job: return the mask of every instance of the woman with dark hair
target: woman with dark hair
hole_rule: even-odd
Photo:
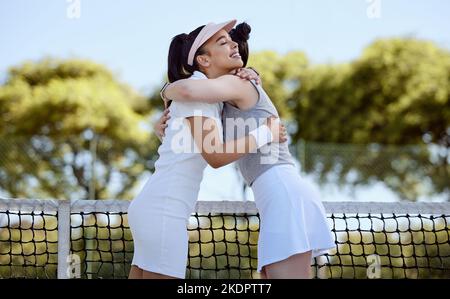
[[[175,102],[170,105],[171,118],[168,122],[167,133],[158,150],[159,157],[155,164],[155,171],[142,190],[132,201],[128,209],[128,219],[134,242],[134,254],[129,278],[185,278],[188,250],[188,237],[187,226],[190,215],[194,210],[204,169],[208,163],[215,168],[231,163],[248,153],[254,152],[268,143],[286,142],[285,129],[274,117],[269,116],[258,126],[244,136],[224,143],[221,116],[222,103],[204,103],[192,102]],[[189,34],[181,34],[174,37],[169,48],[168,65],[168,77],[171,82],[185,78],[195,81],[200,79],[193,75],[201,74],[197,64],[187,64],[188,57],[192,58],[191,49],[196,47],[219,31],[227,34],[233,27],[236,21],[219,24],[209,24],[198,28]],[[215,70],[219,75],[241,67],[241,60],[233,57],[229,53],[226,58],[214,61]],[[257,92],[248,81],[244,80],[249,86],[242,96],[257,98]]]
[[[253,189],[255,201],[261,217],[261,221],[258,245],[258,270],[263,278],[310,278],[311,259],[324,253],[335,246],[334,239],[328,226],[324,209],[318,192],[313,185],[307,183],[297,172],[293,159],[289,152],[287,143],[270,143],[258,149],[256,153],[245,155],[237,161],[240,170],[246,182]],[[211,104],[223,102],[222,120],[226,140],[232,140],[243,136],[255,128],[270,116],[278,116],[277,110],[261,86],[253,80],[247,81],[231,75],[235,70],[225,66],[234,65],[228,61],[236,61],[236,65],[244,65],[248,58],[248,40],[251,26],[244,23],[233,32],[233,38],[224,29],[218,32],[202,43],[194,43],[186,58],[186,53],[180,54],[178,64],[172,66],[173,75],[169,79],[171,83],[163,91],[162,95],[176,103],[198,101]],[[191,72],[192,67],[199,68],[202,80],[187,80],[182,77],[183,68]],[[247,126],[238,126],[244,122]]]

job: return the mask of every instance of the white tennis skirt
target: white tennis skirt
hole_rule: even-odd
[[[324,208],[318,190],[311,184],[301,177],[294,165],[284,164],[275,166],[266,171],[255,180],[252,185],[256,205],[260,214],[260,230],[258,244],[258,273],[266,265],[281,261],[295,254],[312,251],[312,258],[323,254],[335,247],[334,237],[328,224]]]
[[[185,278],[188,256],[188,235],[187,226],[190,215],[194,209],[199,187],[195,182],[191,182],[185,179],[176,181],[176,187],[171,183],[164,182],[164,177],[155,176],[150,179],[136,198],[130,204],[128,208],[128,220],[134,243],[134,252],[132,264],[144,270],[179,278]]]

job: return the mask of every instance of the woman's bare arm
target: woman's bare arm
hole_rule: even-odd
[[[247,88],[241,80],[235,76],[231,75],[226,75],[213,79],[202,79],[198,80],[182,79],[168,85],[164,93],[167,98],[171,100],[183,102],[189,102],[193,101],[211,103],[216,103],[231,100],[237,100],[241,98],[240,92],[244,92]]]
[[[219,131],[214,120],[210,118],[197,116],[187,118],[191,129],[191,133],[197,146],[205,160],[212,168],[219,168],[237,160],[248,153],[255,153],[257,148],[257,141],[253,135],[249,135],[235,140],[231,140],[225,143],[220,142]],[[277,123],[273,123],[269,118],[268,122],[268,126],[272,132],[273,140],[272,142],[283,142],[287,141],[285,126]]]
[[[248,81],[254,79],[258,83],[260,82],[260,78],[254,70],[246,69],[242,69],[235,75],[226,75],[213,79],[205,79],[197,80],[183,79],[167,85],[167,86],[160,95],[166,100],[168,99],[183,102],[190,102],[194,101],[198,102],[215,103],[227,101],[238,101],[244,98],[257,95],[257,93]]]

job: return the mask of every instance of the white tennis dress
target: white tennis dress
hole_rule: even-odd
[[[313,258],[325,253],[335,247],[334,237],[328,224],[325,212],[318,190],[302,178],[295,166],[295,162],[289,151],[288,142],[283,143],[271,143],[261,148],[255,153],[251,153],[244,156],[237,161],[240,170],[247,184],[253,188],[255,202],[261,217],[261,222],[258,243],[258,264],[257,271],[261,272],[262,268],[267,265],[287,259],[293,255],[311,251]],[[260,94],[258,100],[254,107],[246,110],[241,110],[226,102],[223,107],[222,118],[226,141],[239,138],[247,134],[246,130],[252,130],[269,116],[279,116],[277,111],[270,98],[261,86],[250,80]],[[234,126],[237,120],[242,120],[250,126],[242,130],[235,130]]]
[[[258,264],[257,271],[261,272],[262,268],[267,265],[284,260],[293,255],[310,251],[312,259],[326,253],[331,249],[336,247],[333,236],[327,222],[325,210],[320,199],[320,194],[316,187],[301,177],[298,171],[292,164],[279,164],[270,168],[257,177],[252,185],[256,205],[260,214],[260,232],[258,242]]]
[[[159,158],[155,164],[155,171],[141,191],[133,200],[128,209],[128,219],[134,242],[134,254],[132,264],[144,270],[180,278],[185,278],[188,254],[188,236],[187,225],[190,216],[194,211],[204,170],[207,164],[195,144],[186,118],[192,116],[203,116],[215,119],[219,131],[223,131],[220,116],[222,104],[210,104],[198,102],[188,103],[172,102],[170,109],[171,118],[168,123],[164,139],[158,150]],[[190,78],[200,79],[194,75]],[[220,136],[222,142],[224,136]]]

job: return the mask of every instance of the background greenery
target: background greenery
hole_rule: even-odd
[[[448,194],[450,177],[449,155],[450,139],[450,53],[430,42],[412,39],[381,39],[368,46],[359,58],[349,63],[337,65],[311,65],[304,53],[295,51],[282,55],[269,51],[251,54],[249,65],[257,68],[262,75],[263,86],[290,127],[294,147],[302,146],[302,141],[313,144],[335,144],[328,147],[333,154],[322,151],[312,151],[304,166],[304,172],[319,172],[322,182],[330,173],[337,174],[339,183],[348,183],[348,174],[356,176],[352,183],[365,184],[382,181],[403,199],[415,200],[422,192]],[[0,146],[0,188],[11,197],[55,198],[59,199],[76,198],[113,198],[132,199],[136,184],[143,171],[152,171],[159,142],[151,132],[151,121],[161,108],[158,85],[149,95],[141,95],[126,84],[118,81],[107,68],[91,61],[46,58],[39,61],[26,62],[10,69],[6,81],[0,88]]]
[[[366,48],[358,59],[344,64],[312,65],[305,53],[296,51],[282,55],[269,51],[253,53],[248,63],[262,74],[263,86],[288,125],[292,138],[292,147],[305,173],[316,175],[319,183],[331,182],[356,186],[381,182],[405,200],[415,201],[419,196],[441,194],[445,200],[450,200],[450,53],[430,42],[416,39],[397,38],[377,40]],[[0,191],[10,197],[70,199],[132,199],[136,191],[135,187],[146,170],[152,172],[159,142],[152,132],[151,124],[162,108],[158,85],[150,94],[143,95],[137,92],[100,64],[90,61],[46,57],[38,61],[27,61],[10,69],[0,91]],[[47,233],[56,229],[56,218],[46,220],[13,222],[0,225],[0,276],[55,277],[57,236]],[[72,250],[79,251],[87,272],[87,252],[92,252],[91,258],[117,262],[90,266],[93,273],[126,273],[132,251],[130,233],[121,226],[117,229],[89,227],[74,229]],[[232,273],[234,267],[255,268],[255,248],[248,245],[245,240],[257,238],[256,232],[242,237],[231,236],[235,243],[225,249],[222,243],[202,245],[202,252],[220,251],[226,259],[190,260],[191,266],[221,267],[226,262]],[[400,252],[407,257],[422,251],[440,254],[448,264],[448,223],[443,222],[441,233],[410,233],[411,240],[422,237],[422,241],[407,245],[388,245],[387,250],[393,254]],[[344,251],[351,248],[352,253],[357,255],[372,246],[375,252],[383,252],[382,245],[352,246],[361,236],[356,233],[345,237],[337,250]],[[345,268],[336,268],[326,275],[361,277],[365,273]],[[229,258],[242,246],[247,253],[244,264]],[[207,277],[216,271],[201,273],[193,268],[189,275]],[[336,256],[340,263],[355,262],[351,256]],[[391,277],[418,276],[414,269],[406,274],[393,273]],[[191,239],[208,237],[212,232],[205,231],[196,236],[191,232]],[[196,257],[201,249],[191,243],[190,253]],[[423,274],[448,278],[449,272]],[[242,275],[251,277],[253,272],[249,270]],[[252,230],[257,231],[257,224],[252,224]],[[385,238],[376,233],[374,239]],[[418,262],[427,265],[428,261],[423,259]],[[399,262],[387,258],[391,264]],[[28,263],[34,267],[21,267]],[[93,243],[85,240],[98,240]]]

